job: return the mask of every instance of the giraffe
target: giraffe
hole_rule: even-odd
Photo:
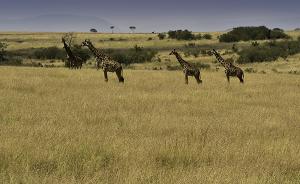
[[[200,72],[200,70],[194,66],[193,66],[189,63],[187,62],[183,59],[182,58],[178,52],[175,49],[171,51],[169,55],[175,55],[175,56],[180,64],[183,68],[183,72],[185,75],[185,83],[188,84],[188,76],[194,76],[198,84],[202,83]]]
[[[233,65],[231,62],[226,62],[221,56],[214,48],[212,51],[212,52],[215,56],[218,61],[218,63],[219,61],[224,68],[225,68],[225,72],[227,79],[228,82],[230,82],[230,76],[236,77],[235,76],[240,80],[240,83],[244,83],[244,73],[242,69]]]
[[[86,39],[82,44],[81,46],[85,46],[89,48],[90,50],[94,55],[97,59],[96,64],[97,69],[99,69],[101,64],[101,68],[102,67],[104,73],[105,81],[108,82],[108,79],[107,72],[116,72],[119,82],[124,83],[123,70],[121,64],[111,58],[107,55],[101,50],[95,48],[91,41]]]
[[[76,69],[81,69],[83,61],[80,57],[74,55],[70,48],[71,47],[67,45],[65,38],[62,38],[62,41],[64,45],[64,47],[66,51],[68,56],[69,68],[71,69],[75,68]]]

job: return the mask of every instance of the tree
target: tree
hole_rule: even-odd
[[[159,40],[163,40],[166,36],[167,35],[163,33],[159,33],[158,36]]]
[[[65,34],[64,33],[63,37],[68,45],[71,47],[72,47],[73,43],[73,41],[76,37],[74,33],[72,32],[70,32]]]
[[[219,39],[220,42],[235,42],[240,41],[259,40],[277,39],[281,39],[281,38],[285,39],[289,38],[289,36],[283,32],[283,30],[279,28],[276,28],[272,30],[264,26],[261,26],[257,27],[239,27],[235,28],[231,31],[220,36]]]
[[[4,61],[6,58],[5,57],[6,53],[5,49],[6,49],[8,45],[6,43],[2,42],[0,42],[0,62]]]
[[[115,32],[113,31],[115,27],[114,26],[110,26],[110,28],[112,31],[113,34]]]
[[[91,28],[90,31],[90,32],[94,33],[98,32],[95,28]]]
[[[211,35],[207,33],[208,34],[205,34],[201,37],[208,40],[212,39],[212,35]]]
[[[195,38],[195,36],[191,31],[187,30],[177,30],[173,31],[171,30],[168,32],[169,38],[173,39],[182,40],[194,40]]]
[[[194,39],[199,40],[201,40],[203,37],[201,33],[200,33],[196,35],[195,34]]]
[[[136,28],[135,26],[130,26],[129,28],[132,32],[133,34]]]
[[[274,28],[273,31],[285,32],[284,31],[284,30],[280,28]]]

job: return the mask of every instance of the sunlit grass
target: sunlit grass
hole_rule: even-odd
[[[190,78],[190,84],[185,86],[183,72],[124,70],[125,84],[119,84],[114,74],[109,74],[109,83],[104,83],[102,71],[87,69],[78,71],[63,69],[0,67],[1,76],[0,83],[0,183],[143,183],[300,183],[300,131],[299,127],[300,117],[300,76],[283,74],[246,74],[246,82],[243,86],[234,78],[228,86],[223,72],[202,71],[203,85],[197,85],[194,79]]]
[[[127,48],[131,48],[136,45],[137,45],[149,48],[172,48],[181,47],[188,43],[194,43],[198,45],[210,45],[219,43],[217,37],[224,32],[209,32],[213,36],[213,40],[203,40],[183,41],[171,40],[167,39],[161,40],[158,39],[157,34],[146,33],[142,34],[131,34],[127,33],[121,34],[117,33],[113,34],[105,33],[74,33],[75,38],[75,43],[79,44],[85,39],[90,39],[94,42],[97,47],[106,48],[114,48],[118,49]],[[62,47],[61,38],[65,33],[41,33],[19,32],[0,32],[0,41],[6,41],[9,45],[8,50],[14,50],[32,48],[50,47],[53,46]],[[294,31],[289,31],[286,33],[295,39],[300,36],[300,32]],[[148,40],[150,38],[153,40]]]
[[[149,48],[159,48],[180,47],[190,42],[206,45],[207,44],[217,43],[217,37],[218,33],[212,33],[213,37],[213,40],[182,41],[170,40],[169,39],[161,40],[158,39],[157,34],[117,34],[87,33],[74,33],[75,38],[75,43],[79,44],[85,39],[89,39],[93,41],[97,47],[106,48],[132,48],[137,45]],[[0,40],[5,41],[9,44],[8,49],[13,50],[32,48],[50,47],[53,46],[62,47],[61,38],[65,33],[12,33],[0,33]],[[148,40],[150,38],[153,40]]]

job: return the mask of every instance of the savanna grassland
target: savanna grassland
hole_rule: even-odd
[[[300,183],[300,76],[289,71],[300,71],[299,54],[273,62],[238,65],[243,69],[252,68],[257,72],[245,73],[245,84],[240,84],[236,78],[232,78],[229,85],[222,69],[216,70],[213,56],[185,57],[188,61],[209,63],[211,67],[201,71],[203,84],[199,85],[191,77],[189,85],[185,85],[182,71],[164,71],[164,65],[178,65],[173,57],[168,56],[169,49],[175,46],[179,48],[190,42],[157,39],[147,40],[152,34],[87,34],[77,35],[78,42],[86,38],[95,39],[98,47],[113,48],[124,48],[133,46],[138,43],[144,47],[160,47],[158,54],[162,61],[134,65],[124,70],[125,84],[118,84],[115,74],[109,74],[109,83],[104,82],[103,72],[85,66],[82,70],[70,70],[62,67],[46,68],[0,66],[0,183],[113,183],[131,184],[139,183]],[[1,33],[0,40],[7,40],[9,45],[8,50],[14,50],[54,46],[62,47],[60,41],[61,33]],[[212,40],[193,41],[205,47],[227,48],[231,45],[218,43],[216,36],[220,33],[214,33]],[[111,36],[120,37],[119,41],[108,41]],[[144,70],[162,66],[162,70]],[[294,31],[291,35],[299,36]]]

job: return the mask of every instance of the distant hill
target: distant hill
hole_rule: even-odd
[[[295,31],[300,31],[300,28],[295,28]]]
[[[89,32],[90,28],[94,28],[101,32],[111,32],[110,28],[113,24],[103,19],[95,17],[74,15],[55,14],[53,15],[45,15],[29,18],[20,19],[14,20],[0,20],[0,31],[24,31],[47,32]],[[115,28],[115,31],[118,31],[118,28]]]

